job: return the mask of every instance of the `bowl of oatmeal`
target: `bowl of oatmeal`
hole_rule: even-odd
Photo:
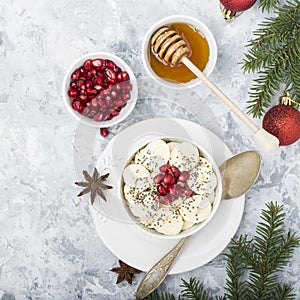
[[[193,234],[205,227],[214,216],[220,204],[221,199],[222,183],[221,176],[218,167],[213,159],[203,147],[191,141],[167,138],[150,140],[133,152],[123,170],[121,181],[121,196],[122,202],[131,219],[136,223],[139,228],[148,234],[161,238],[168,239],[182,238]]]

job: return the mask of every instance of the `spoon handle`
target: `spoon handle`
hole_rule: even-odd
[[[170,269],[178,255],[186,243],[189,237],[185,237],[180,240],[167,254],[163,257],[147,272],[142,280],[139,285],[136,294],[136,299],[143,299],[158,287],[163,281],[167,275]]]
[[[224,93],[197,68],[187,57],[182,57],[181,62],[188,68],[205,84],[210,88],[212,92],[222,100],[224,104],[228,106],[231,111],[236,114],[245,125],[251,130],[252,130],[256,139],[260,144],[262,148],[265,152],[270,152],[274,150],[278,147],[279,143],[278,138],[265,131],[263,128],[260,128],[253,123],[248,116],[237,107]]]

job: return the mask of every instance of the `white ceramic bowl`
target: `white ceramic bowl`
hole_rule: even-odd
[[[195,225],[188,229],[183,231],[176,235],[165,235],[158,232],[153,229],[149,229],[137,222],[137,220],[130,210],[127,204],[127,200],[124,198],[123,189],[124,184],[123,179],[123,174],[121,177],[119,192],[120,194],[119,196],[122,201],[123,206],[128,214],[130,219],[136,224],[136,226],[146,234],[163,239],[179,239],[195,234],[206,226],[214,216],[218,209],[221,201],[222,189],[222,180],[220,172],[218,167],[216,163],[211,156],[202,146],[195,142],[187,139],[179,139],[175,137],[166,137],[164,138],[158,138],[170,141],[185,142],[189,142],[196,146],[200,151],[203,156],[212,164],[215,174],[217,178],[217,186],[215,190],[215,199],[213,204],[211,213],[206,220],[201,223]],[[156,137],[143,142],[139,144],[137,143],[132,151],[129,156],[126,165],[124,165],[123,170],[125,169],[127,165],[131,162],[137,152],[144,147],[153,140],[159,139]]]
[[[202,82],[198,79],[194,79],[186,83],[177,83],[169,81],[159,77],[152,69],[149,60],[149,46],[150,40],[153,34],[162,26],[174,23],[184,23],[189,24],[196,27],[205,37],[208,43],[210,54],[209,59],[203,72],[208,77],[212,72],[215,66],[217,59],[217,47],[215,39],[212,33],[206,25],[200,21],[194,18],[188,16],[180,15],[174,15],[162,19],[155,23],[151,27],[147,32],[144,38],[142,45],[142,58],[143,64],[147,72],[151,77],[156,79],[159,83],[166,87],[171,88],[181,89],[188,88],[192,88],[200,84]]]
[[[65,74],[63,81],[62,88],[63,99],[66,106],[71,115],[76,119],[81,122],[87,125],[95,127],[109,127],[118,123],[124,120],[131,112],[134,109],[138,95],[138,91],[137,82],[134,74],[130,67],[120,58],[115,55],[109,53],[103,52],[96,52],[84,55],[76,60],[69,68]],[[85,60],[90,59],[94,59],[96,58],[109,59],[111,60],[124,71],[128,72],[130,79],[130,83],[132,84],[131,97],[128,101],[126,106],[121,110],[119,115],[110,120],[99,122],[95,121],[92,119],[79,113],[72,108],[70,98],[67,93],[69,87],[71,74],[84,63]]]

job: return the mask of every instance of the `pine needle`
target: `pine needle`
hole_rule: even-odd
[[[280,90],[282,84],[285,84],[285,90],[290,92],[296,102],[300,101],[300,0],[294,0],[288,1],[280,8],[276,10],[277,16],[272,18],[268,18],[253,32],[254,38],[246,46],[251,48],[244,55],[242,63],[243,70],[248,73],[258,72],[258,76],[254,81],[254,83],[249,93],[250,99],[248,102],[248,113],[256,117],[261,117],[265,111],[271,104],[275,93]],[[277,5],[277,0],[264,0],[260,2],[261,8],[267,10],[272,7]]]
[[[227,264],[226,269],[227,277],[224,295],[212,298],[200,281],[192,277],[187,281],[183,280],[181,285],[182,289],[180,294],[177,299],[173,294],[155,291],[145,299],[150,300],[178,300],[182,299],[205,300],[210,300],[212,299],[221,300],[292,300],[296,297],[290,284],[282,283],[279,277],[280,273],[288,263],[295,248],[300,245],[300,238],[296,234],[289,231],[285,233],[284,225],[285,215],[283,211],[283,206],[273,202],[269,202],[261,212],[260,221],[257,226],[255,236],[250,240],[247,235],[242,235],[236,240],[232,240],[225,255]]]

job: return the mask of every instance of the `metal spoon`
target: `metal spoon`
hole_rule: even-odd
[[[260,155],[255,151],[247,151],[236,155],[226,161],[219,167],[222,177],[222,200],[226,200],[239,197],[248,191],[255,181],[260,171],[261,161]],[[175,260],[190,237],[185,237],[178,242],[170,251],[147,272],[140,283],[136,293],[136,299],[142,299],[148,295],[158,287],[163,282]]]

